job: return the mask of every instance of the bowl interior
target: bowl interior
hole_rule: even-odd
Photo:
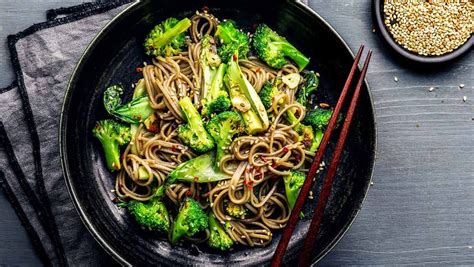
[[[111,200],[115,198],[113,192],[115,177],[106,169],[100,145],[93,137],[91,132],[96,120],[108,117],[102,105],[102,93],[107,85],[121,83],[131,93],[131,84],[141,77],[134,69],[150,59],[145,56],[142,45],[145,36],[154,25],[170,16],[182,17],[189,16],[206,5],[218,18],[231,18],[247,30],[252,30],[255,24],[264,22],[286,37],[312,59],[310,68],[322,74],[317,98],[334,106],[353,61],[353,55],[337,34],[316,14],[299,3],[280,1],[167,1],[147,1],[137,4],[119,16],[99,35],[86,52],[71,79],[65,100],[61,125],[61,149],[66,180],[74,202],[87,227],[102,246],[121,263],[140,264],[187,264],[191,262],[201,264],[265,264],[270,260],[280,235],[275,233],[273,242],[266,248],[252,248],[236,247],[233,251],[225,253],[208,250],[206,246],[184,245],[173,247],[163,238],[141,230],[125,210],[117,208]],[[368,89],[365,83],[355,118],[324,218],[319,238],[312,257],[319,259],[336,243],[348,228],[360,208],[371,178],[375,149],[375,130],[373,109]],[[299,224],[291,241],[285,262],[289,263],[295,259],[304,238],[313,206],[308,204],[305,211],[306,216]],[[316,197],[320,189],[315,187],[314,192]]]

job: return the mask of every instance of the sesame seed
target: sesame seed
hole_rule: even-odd
[[[464,88],[465,84],[459,84],[459,88],[462,88],[460,89]]]
[[[429,92],[433,92],[435,89],[435,87],[430,87],[429,90]]]
[[[398,82],[398,77],[394,76],[396,77],[393,78],[395,82]]]
[[[463,96],[463,101],[466,102],[467,102],[467,96]]]
[[[375,184],[372,182],[370,182],[370,185],[373,186]]]

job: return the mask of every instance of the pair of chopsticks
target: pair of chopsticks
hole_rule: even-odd
[[[373,50],[369,50],[364,64],[345,119],[342,128],[329,169],[323,183],[323,188],[319,195],[308,232],[305,240],[303,249],[300,254],[298,266],[310,266],[311,255],[320,227],[321,222],[328,199],[331,191],[334,178],[345,142],[357,104],[363,82],[365,77]],[[280,240],[273,257],[271,264],[272,267],[280,266],[292,234],[299,219],[299,216],[312,185],[326,149],[332,133],[335,127],[337,119],[355,74],[365,45],[361,45],[356,56],[350,72],[334,110],[318,150],[313,161],[305,181],[301,189],[296,202],[293,208],[286,227],[283,232]]]

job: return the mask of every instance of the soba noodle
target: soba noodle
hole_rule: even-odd
[[[305,108],[295,101],[295,90],[281,82],[278,89],[283,93],[268,111],[272,119],[270,128],[263,134],[251,136],[243,135],[234,139],[226,155],[217,163],[221,170],[232,177],[228,180],[206,184],[190,183],[175,183],[166,190],[166,196],[172,205],[178,206],[185,197],[191,196],[200,201],[204,208],[210,208],[220,222],[227,225],[226,230],[231,238],[237,243],[250,246],[266,246],[272,239],[272,230],[284,228],[288,219],[290,211],[285,195],[281,193],[283,185],[281,177],[293,170],[303,168],[306,158],[314,156],[298,140],[298,134],[294,131],[295,123],[289,126],[282,115],[289,109],[295,110],[299,122],[305,117]],[[196,107],[201,107],[202,84],[203,76],[199,60],[201,49],[200,38],[205,34],[213,35],[218,23],[217,19],[204,11],[193,16],[188,49],[176,56],[155,58],[143,68],[143,78],[150,102],[158,118],[157,132],[150,132],[142,126],[138,126],[132,140],[125,150],[122,157],[123,170],[118,174],[115,187],[117,196],[122,199],[129,198],[144,201],[151,199],[154,194],[152,184],[162,185],[168,175],[179,164],[196,156],[178,137],[176,130],[178,125],[185,121],[177,100],[189,95]],[[266,82],[290,73],[298,73],[298,67],[288,64],[278,71],[271,68],[253,56],[239,62],[245,76],[258,92]],[[239,219],[226,214],[225,209],[230,204],[244,206],[248,212]],[[140,168],[148,173],[148,179],[139,179]]]

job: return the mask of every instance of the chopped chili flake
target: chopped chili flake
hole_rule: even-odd
[[[286,147],[282,147],[284,148],[282,149],[284,153],[290,152],[289,151],[289,149],[285,146]]]
[[[270,166],[275,169],[278,167],[278,164],[275,162]]]
[[[300,161],[301,160],[301,156],[298,154],[297,154],[293,157],[295,157],[295,160]]]
[[[158,127],[157,123],[152,123],[149,128],[148,130],[153,133],[157,133],[158,131]]]
[[[250,191],[253,187],[253,181],[249,180],[244,180],[244,184]]]
[[[259,68],[258,66],[255,71],[255,72],[259,73],[261,70],[260,66]]]
[[[188,196],[188,197],[192,195],[192,190],[190,189],[189,188],[186,192],[186,196]]]
[[[237,55],[234,54],[232,58],[234,60],[232,61],[237,61],[238,60]]]
[[[143,68],[139,67],[137,67],[136,70],[136,72],[142,72],[143,70]]]
[[[267,159],[263,156],[259,155],[261,156],[259,156],[260,158],[263,162],[267,162]]]
[[[176,152],[177,150],[177,146],[176,145],[172,145],[171,149],[172,149],[173,152]]]

